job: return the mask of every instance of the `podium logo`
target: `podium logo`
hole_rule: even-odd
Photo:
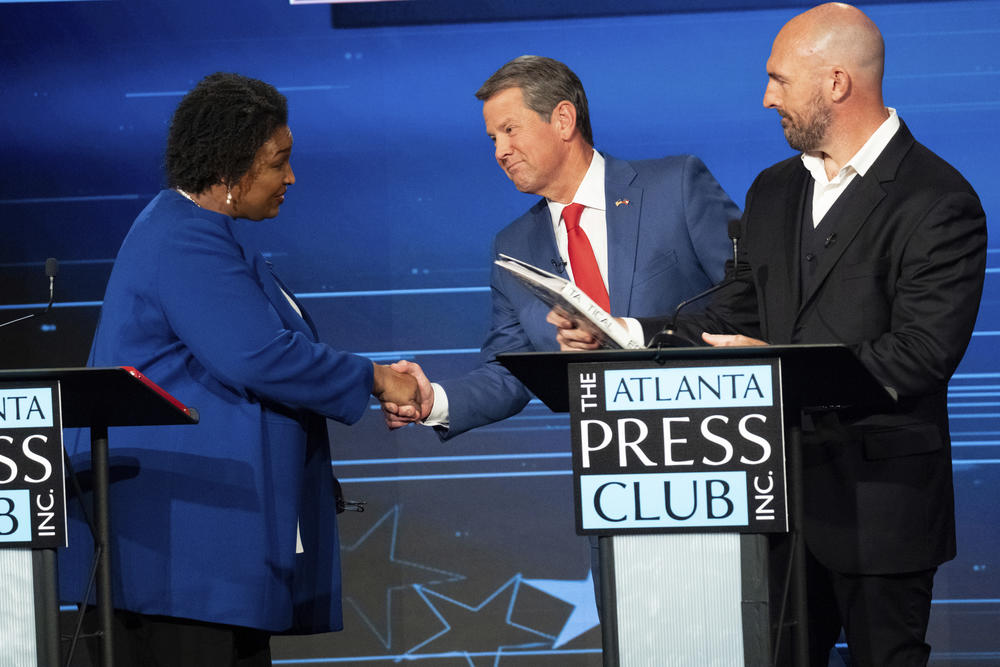
[[[624,475],[585,475],[580,478],[581,503],[583,530],[651,529],[689,527],[735,527],[748,525],[747,488],[747,474],[743,471],[720,471],[709,473],[655,473]]]
[[[610,370],[604,371],[605,407],[609,411],[773,406],[771,367],[767,365],[748,365],[743,366],[693,367],[650,369]]]
[[[28,388],[0,389],[0,428],[30,428],[49,427],[53,426],[52,403],[52,391],[48,388]]]

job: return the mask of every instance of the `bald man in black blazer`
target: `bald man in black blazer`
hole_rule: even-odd
[[[955,169],[919,143],[881,97],[884,45],[877,27],[862,12],[848,5],[827,3],[795,17],[777,34],[767,66],[769,81],[763,104],[778,111],[789,145],[803,153],[762,171],[749,190],[742,222],[742,250],[737,267],[730,266],[726,285],[714,294],[704,313],[680,318],[679,332],[715,346],[843,342],[899,401],[893,412],[834,411],[814,415],[804,426],[803,461],[811,664],[826,666],[829,652],[844,627],[854,666],[925,665],[931,649],[925,641],[935,568],[956,555],[950,440],[947,411],[947,384],[971,339],[983,285],[986,251],[986,217],[975,191]],[[572,322],[552,313],[563,349],[591,349],[596,343]],[[641,321],[647,336],[663,327],[667,318]]]

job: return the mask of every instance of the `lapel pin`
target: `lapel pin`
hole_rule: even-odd
[[[631,202],[627,199],[620,199],[615,202],[615,206],[618,207],[625,205],[623,206],[628,206]]]

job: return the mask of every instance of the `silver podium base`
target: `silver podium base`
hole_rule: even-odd
[[[611,590],[602,592],[602,620],[605,637],[605,665],[624,667],[687,667],[691,665],[726,667],[768,664],[770,652],[767,613],[766,544],[763,536],[732,533],[655,534],[602,537],[601,561],[611,560]],[[602,572],[602,587],[605,583],[605,568]]]

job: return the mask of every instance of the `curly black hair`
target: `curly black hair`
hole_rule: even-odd
[[[198,194],[216,184],[234,185],[249,170],[258,149],[272,137],[276,130],[287,124],[287,99],[271,85],[259,80],[231,73],[218,72],[205,77],[181,100],[171,120],[165,158],[167,186]]]

